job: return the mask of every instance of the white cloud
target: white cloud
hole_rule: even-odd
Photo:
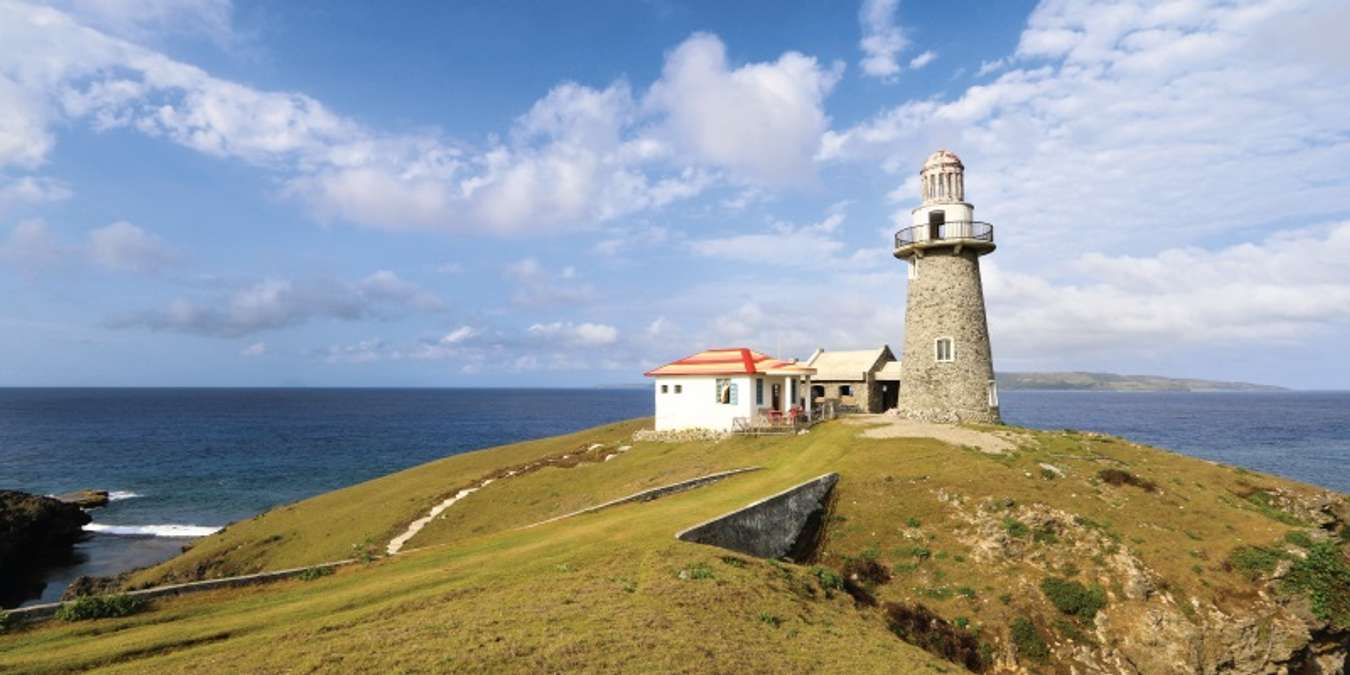
[[[527,306],[552,306],[562,304],[582,304],[591,301],[595,295],[595,289],[591,284],[577,280],[578,273],[575,267],[567,266],[555,273],[547,269],[534,258],[526,258],[506,265],[503,271],[505,277],[516,283],[516,289],[512,299],[515,304]]]
[[[457,328],[441,338],[440,343],[450,345],[461,344],[479,335],[479,331],[469,325],[465,325]]]
[[[937,58],[937,53],[932,50],[927,50],[910,60],[909,67],[914,70],[920,69],[929,64]]]
[[[233,6],[231,0],[55,0],[52,4],[63,8],[93,27],[126,38],[136,40],[153,40],[168,34],[176,36],[197,35],[207,38],[222,46],[227,46],[235,40],[232,25]]]
[[[1007,65],[1007,59],[1003,58],[982,61],[976,73],[976,77],[982,77],[986,75],[1002,69]]]
[[[56,141],[53,129],[70,121],[86,121],[96,129],[132,128],[211,156],[253,164],[278,175],[282,194],[308,206],[316,217],[390,229],[485,230],[502,233],[586,227],[695,196],[727,174],[744,181],[801,181],[812,174],[811,159],[828,124],[821,104],[840,73],[822,68],[811,58],[791,51],[774,61],[729,67],[719,39],[697,34],[669,53],[663,77],[637,103],[625,81],[598,88],[568,82],[555,87],[517,119],[504,140],[494,136],[481,148],[454,141],[434,132],[386,134],[333,111],[304,93],[262,90],[215,77],[198,68],[82,24],[81,20],[113,30],[96,16],[120,16],[119,12],[69,15],[52,8],[6,3],[0,10],[0,102],[0,165],[33,168],[45,161]],[[202,1],[201,5],[158,3],[140,8],[145,22],[184,11],[193,16],[213,16],[209,8],[228,4]]]
[[[258,357],[263,355],[267,352],[266,344],[262,342],[254,342],[241,350],[240,355],[244,357]]]
[[[25,176],[6,181],[4,176],[0,174],[0,213],[19,205],[29,205],[53,202],[68,199],[73,192],[62,182],[51,178],[32,176]],[[0,150],[1,156],[4,150]]]
[[[387,271],[379,271],[355,283],[320,280],[297,282],[285,279],[267,279],[237,288],[225,297],[216,297],[205,303],[179,299],[162,309],[115,317],[108,323],[115,328],[143,327],[154,330],[223,337],[237,337],[301,324],[314,319],[328,319],[349,321],[384,318],[414,312],[436,312],[444,309],[441,301],[428,291]]]
[[[910,44],[897,20],[897,14],[900,0],[864,0],[859,12],[859,19],[862,30],[862,37],[859,45],[865,56],[859,64],[866,75],[887,80],[894,80],[901,70],[899,55]]]
[[[124,221],[120,221],[90,231],[87,238],[87,251],[92,261],[110,269],[141,272],[155,271],[177,259],[177,254],[158,237],[135,225]]]
[[[676,146],[702,161],[759,181],[771,183],[798,183],[813,175],[812,159],[819,150],[820,136],[829,126],[823,103],[842,73],[842,62],[825,69],[813,58],[794,52],[785,53],[776,62],[748,64],[732,70],[727,63],[725,46],[716,36],[697,33],[668,54],[661,79],[651,87],[644,105],[666,113],[664,131]]]
[[[1289,4],[1190,3],[1186,4],[1055,2],[1038,7],[1024,33],[1012,68],[990,83],[970,87],[955,98],[905,102],[845,131],[827,133],[821,157],[877,162],[908,179],[928,153],[940,145],[956,150],[967,164],[966,195],[999,228],[1001,265],[1016,265],[1014,258],[1052,262],[1091,248],[1148,253],[1161,245],[1202,243],[1217,234],[1272,228],[1271,223],[1306,222],[1336,215],[1350,198],[1350,115],[1350,67],[1349,51],[1334,41],[1301,41],[1296,49],[1279,37],[1350,17],[1344,2],[1308,0]]]
[[[847,246],[837,231],[846,218],[846,202],[833,206],[821,221],[804,225],[776,221],[767,231],[691,240],[688,248],[697,255],[741,262],[780,267],[784,265],[819,267],[852,263],[861,266],[869,266],[869,250],[858,251],[850,257],[845,255]],[[882,256],[872,256],[878,261]]]
[[[566,344],[590,347],[603,346],[615,343],[618,338],[618,332],[616,328],[607,324],[587,323],[575,324],[571,322],[555,322],[545,324],[537,323],[530,326],[527,331],[529,335],[540,338],[561,340]]]

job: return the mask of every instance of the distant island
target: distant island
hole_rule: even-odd
[[[1162,391],[1195,392],[1220,391],[1245,392],[1270,392],[1289,391],[1282,387],[1251,383],[1163,377],[1151,375],[1124,375],[1109,373],[1079,372],[1011,372],[997,374],[998,385],[1005,390],[1115,391],[1155,392]]]
[[[1032,390],[1055,391],[1117,391],[1140,392],[1282,392],[1291,390],[1278,386],[1239,382],[1181,378],[1171,378],[1153,375],[1128,375],[1074,371],[1070,372],[1001,372],[996,375],[999,386],[1003,391],[1025,391]],[[613,389],[646,389],[651,387],[651,383],[596,384],[596,388]]]

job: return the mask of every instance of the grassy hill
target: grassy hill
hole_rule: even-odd
[[[1171,391],[1203,392],[1209,391],[1277,392],[1289,390],[1276,386],[1238,382],[1166,377],[1150,375],[1124,375],[1109,373],[1079,372],[999,372],[997,376],[999,386],[1006,390],[1116,391],[1136,391],[1140,392]]]
[[[51,672],[96,668],[114,671],[432,671],[469,670],[960,672],[963,667],[939,655],[973,644],[985,670],[1082,671],[1089,664],[1152,673],[1287,666],[1341,657],[1350,631],[1350,570],[1344,557],[1348,502],[1343,495],[1092,434],[996,428],[966,429],[1001,441],[985,449],[927,438],[871,437],[873,420],[826,423],[801,436],[662,443],[630,441],[643,420],[456,456],[273,510],[201,541],[184,555],[133,576],[131,586],[289,567],[376,551],[434,504],[466,487],[497,479],[452,507],[413,538],[403,554],[342,569],[332,576],[155,601],[151,611],[121,619],[49,624],[0,634],[0,671]],[[765,560],[674,540],[673,533],[830,470],[841,474],[818,559],[804,565]],[[744,465],[764,467],[697,490],[531,527],[527,525],[656,485]]]

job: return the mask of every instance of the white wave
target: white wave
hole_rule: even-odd
[[[131,491],[125,491],[113,490],[108,493],[109,501],[119,501],[143,497],[142,494]]]
[[[96,523],[89,523],[82,528],[86,531],[113,535],[134,536],[145,536],[175,538],[191,538],[207,536],[221,530],[221,527],[177,524],[137,525],[111,525]]]

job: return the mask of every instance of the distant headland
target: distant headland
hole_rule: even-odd
[[[1001,372],[997,374],[998,385],[1005,390],[1115,391],[1152,392],[1168,391],[1179,392],[1278,392],[1290,390],[1278,386],[1238,382],[1166,377],[1153,375],[1124,375],[1109,373],[1075,372]]]

